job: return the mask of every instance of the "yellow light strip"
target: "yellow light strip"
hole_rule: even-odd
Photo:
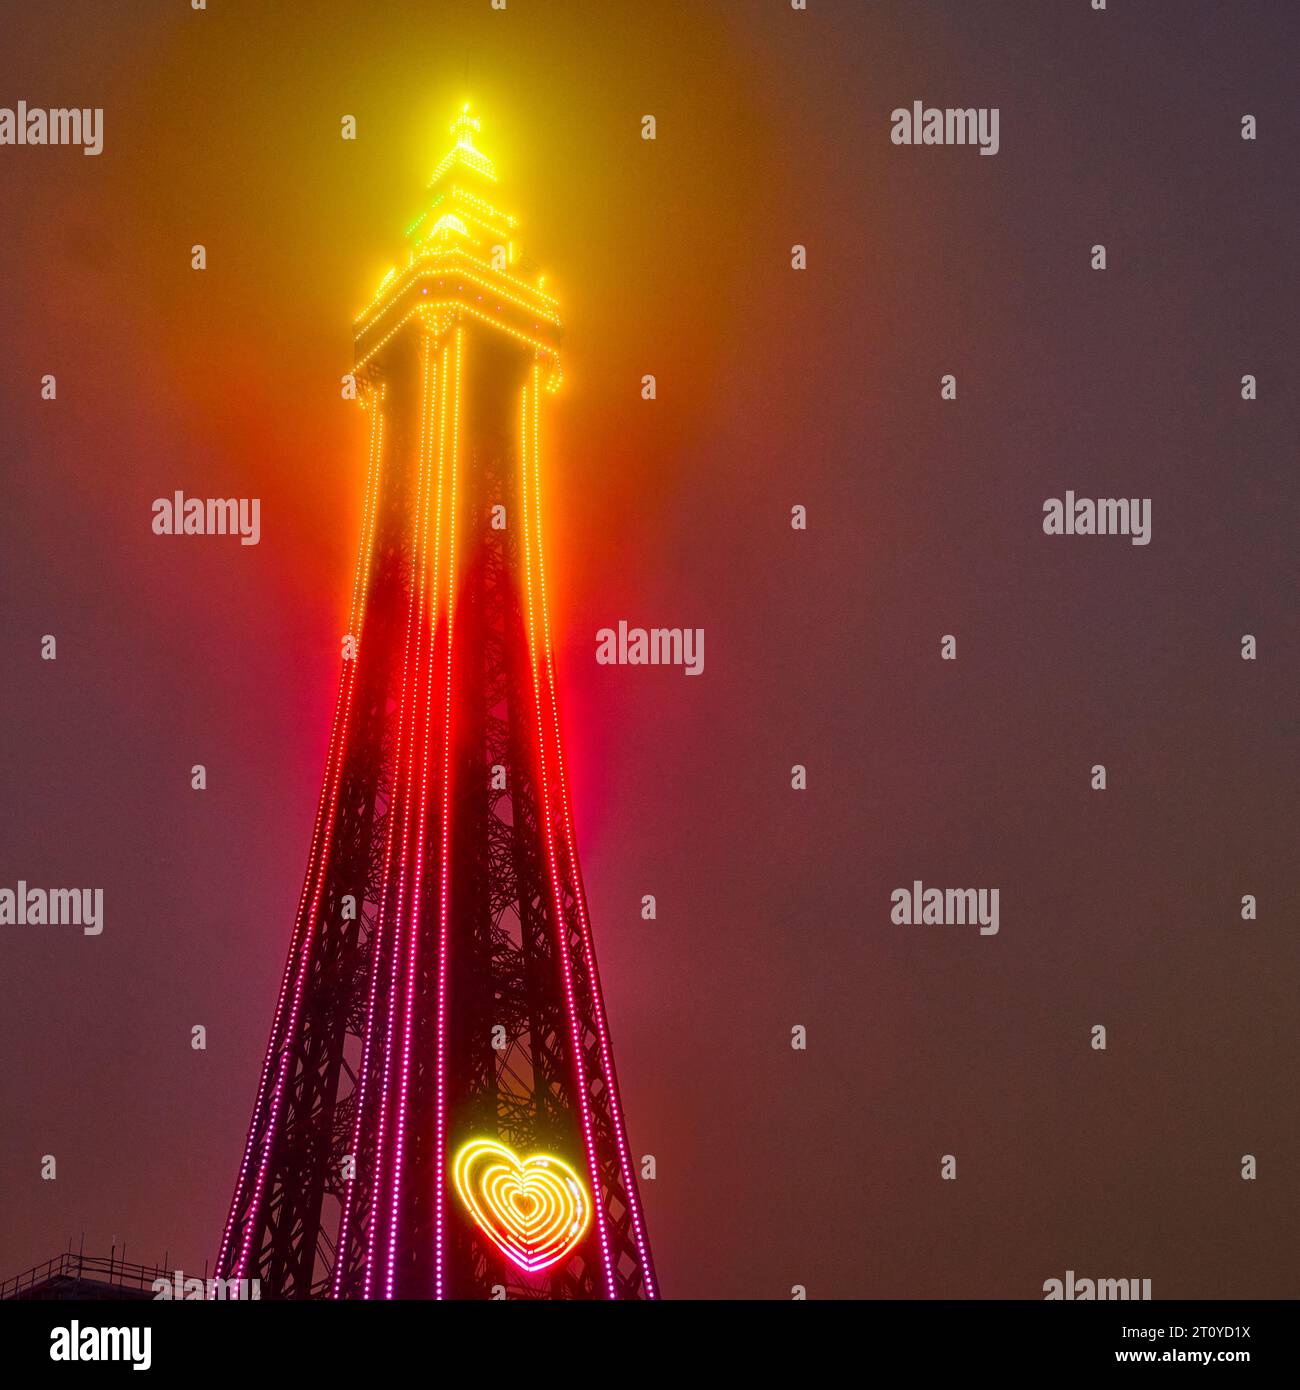
[[[369,331],[418,279],[433,275],[457,275],[502,300],[557,327],[561,326],[559,315],[553,308],[543,308],[504,291],[492,281],[499,278],[526,289],[553,305],[557,302],[539,291],[533,291],[526,283],[493,268],[490,263],[473,256],[460,247],[434,248],[418,257],[407,270],[411,273],[403,277],[391,291],[383,296],[385,303],[364,322],[354,319],[354,337]],[[424,262],[464,260],[486,272],[493,280],[484,280],[472,272],[450,264],[443,266]],[[378,296],[364,313],[380,301]]]
[[[491,161],[477,150],[467,146],[457,145],[443,157],[429,181],[430,186],[436,185],[444,174],[458,162],[480,173],[492,181],[496,181],[496,173]]]
[[[356,364],[355,370],[359,371],[366,366],[381,349],[415,316],[422,316],[429,308],[444,309],[469,315],[528,345],[558,366],[558,356],[553,346],[511,328],[498,319],[456,299],[428,301],[421,300],[377,343]]]
[[[558,300],[541,289],[536,285],[493,267],[491,263],[473,255],[462,247],[453,248],[452,254],[457,255],[497,277],[505,280],[527,291],[553,308],[558,309]]]
[[[374,514],[377,509],[377,476],[382,447],[383,428],[382,409],[387,384],[381,384],[379,390],[373,392],[370,404],[372,412],[366,488],[360,541],[350,608],[348,632],[355,640],[359,649],[360,635],[355,629],[364,572],[368,584],[369,561],[373,539]]]
[[[496,208],[485,200],[465,189],[453,184],[443,196],[449,196],[462,201],[488,214],[501,218],[511,227],[517,226],[517,220],[511,215]]]
[[[473,255],[462,247],[434,248],[429,252],[413,256],[405,271],[414,271],[427,258],[434,259],[460,257],[526,292],[558,311],[558,299],[542,290],[538,285],[493,267],[491,263]],[[354,326],[360,324],[384,298],[391,282],[386,279],[366,306],[353,318]],[[513,243],[509,243],[513,259]]]
[[[492,237],[502,240],[508,239],[510,235],[510,228],[494,226],[469,209],[453,202],[456,214],[458,218],[481,229]]]

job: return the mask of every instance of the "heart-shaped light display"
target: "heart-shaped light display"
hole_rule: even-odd
[[[510,1148],[494,1140],[471,1140],[457,1152],[451,1172],[458,1195],[479,1227],[507,1257],[527,1273],[536,1273],[564,1259],[584,1236],[591,1219],[591,1205],[585,1185],[574,1170],[555,1156],[537,1153],[521,1160]]]

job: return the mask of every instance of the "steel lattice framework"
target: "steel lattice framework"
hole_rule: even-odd
[[[479,124],[464,110],[451,128],[456,142],[433,176],[428,210],[409,230],[408,264],[390,273],[356,324],[358,394],[370,419],[366,499],[351,618],[309,861],[243,1159],[217,1262],[221,1278],[260,1278],[267,1297],[656,1298],[657,1292],[620,1106],[574,834],[559,720],[545,584],[540,507],[540,422],[544,397],[560,383],[556,303],[519,271],[514,219],[493,207],[495,170],[473,141]],[[562,1258],[531,1274],[507,1257],[451,1189],[450,1158],[467,1141],[487,1138],[523,1156],[543,1151],[567,1163],[590,1197],[590,1224]],[[515,1215],[533,1210],[524,1194]]]

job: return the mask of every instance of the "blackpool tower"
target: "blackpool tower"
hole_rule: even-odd
[[[355,386],[369,417],[366,501],[338,694],[304,882],[242,1162],[217,1261],[220,1278],[260,1279],[264,1298],[657,1298],[657,1290],[622,1113],[575,840],[557,697],[540,510],[544,403],[560,382],[558,305],[520,265],[516,220],[499,208],[495,167],[474,141],[480,125],[466,107],[451,126],[454,144],[433,173],[423,214],[407,229],[408,250],[355,322]]]

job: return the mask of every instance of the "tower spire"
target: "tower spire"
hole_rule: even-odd
[[[473,135],[481,129],[481,123],[478,118],[470,115],[470,102],[465,102],[450,125],[450,132],[456,139],[456,144],[473,148]]]
[[[496,183],[496,171],[492,161],[476,147],[474,138],[481,128],[481,121],[470,112],[470,104],[465,101],[450,125],[450,132],[454,140],[452,148],[441,160],[430,181],[430,188],[436,188],[447,180],[448,175],[467,172],[472,176],[484,178],[490,183]]]

